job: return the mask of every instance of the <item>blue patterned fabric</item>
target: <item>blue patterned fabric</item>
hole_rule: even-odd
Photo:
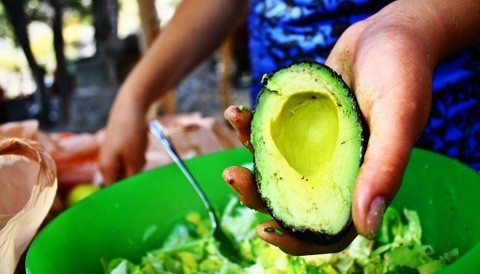
[[[250,35],[249,44],[253,84],[251,88],[251,97],[253,105],[261,87],[260,83],[262,75],[278,68],[299,60],[314,60],[323,64],[332,47],[344,30],[353,23],[366,18],[379,10],[392,1],[371,0],[252,0],[249,16],[249,31]],[[422,136],[416,145],[431,150],[456,158],[480,171],[480,47],[462,53],[455,57],[440,64],[435,72],[433,86],[433,98],[431,116]]]
[[[423,134],[419,140],[417,146],[433,150],[457,159],[468,164],[479,172],[480,170],[480,47],[462,53],[451,60],[446,61],[439,65],[434,76],[433,87],[433,97],[431,115]]]

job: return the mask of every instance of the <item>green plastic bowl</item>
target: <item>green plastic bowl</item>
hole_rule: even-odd
[[[175,223],[193,210],[203,212],[204,208],[192,188],[175,165],[168,165],[129,178],[94,194],[65,211],[45,227],[35,238],[28,251],[26,259],[26,272],[30,274],[83,273],[102,273],[101,258],[109,259],[117,257],[128,258],[136,262],[148,251],[158,248]],[[442,253],[455,248],[459,249],[461,257],[441,273],[480,273],[480,178],[479,174],[457,161],[426,151],[414,149],[401,189],[393,202],[394,207],[400,208],[404,207],[418,211],[422,222],[424,242],[432,245],[437,252]],[[224,168],[233,165],[240,165],[251,162],[251,154],[245,149],[239,148],[188,160],[186,164],[198,179],[205,192],[216,208],[223,208],[232,192],[222,179],[221,175]]]

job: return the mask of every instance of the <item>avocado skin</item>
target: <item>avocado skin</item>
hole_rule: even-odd
[[[297,231],[288,226],[280,220],[274,219],[286,230],[297,237],[307,242],[325,246],[335,244],[341,241],[347,235],[350,230],[354,229],[353,221],[350,217],[349,221],[338,234],[332,235],[325,233],[319,233],[315,231],[308,229],[301,231]]]
[[[287,231],[293,235],[307,242],[325,246],[339,243],[350,231],[355,230],[351,214],[348,221],[342,229],[337,234],[330,234],[323,232],[318,232],[311,229],[303,229],[299,230],[289,226],[279,218],[274,215],[269,199],[262,194],[260,188],[261,175],[257,168],[256,158],[254,153],[253,162],[253,170],[255,179],[257,183],[255,185],[257,191],[260,195],[273,219]],[[361,125],[362,129],[360,165],[363,163],[366,147],[370,133],[366,120],[361,112],[355,96],[353,92],[347,84],[343,81],[342,77],[329,67],[323,64],[313,61],[299,61],[284,67],[281,67],[263,76],[261,82],[262,86],[263,86],[257,97],[257,99],[253,109],[253,114],[254,116],[261,96],[265,92],[272,92],[272,90],[268,90],[266,87],[269,80],[273,75],[279,71],[299,64],[320,67],[327,71],[331,77],[342,83],[344,88],[348,91],[348,96],[354,100],[354,109],[357,114],[358,118],[357,122]]]

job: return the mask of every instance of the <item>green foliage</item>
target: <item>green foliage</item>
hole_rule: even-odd
[[[79,0],[61,0],[62,4],[66,12],[76,12],[80,17],[81,18],[86,20],[90,20],[92,16],[91,11],[91,1]]]
[[[24,5],[27,22],[40,21],[49,24],[51,24],[53,14],[53,10],[48,1],[42,0],[26,0]],[[74,16],[80,19],[78,21],[91,22],[92,18],[91,7],[91,1],[85,0],[56,0],[61,3],[63,10],[64,16]],[[2,3],[0,6],[0,29],[0,38],[7,39],[13,41],[15,40],[14,34],[10,23],[7,18],[5,9]]]
[[[6,15],[3,4],[0,4],[0,26],[3,26],[1,27],[0,28],[0,39],[4,38],[2,39],[14,40],[14,36],[10,23],[7,18]]]

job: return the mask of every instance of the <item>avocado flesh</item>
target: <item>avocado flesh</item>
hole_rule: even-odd
[[[351,225],[351,210],[353,187],[363,155],[363,130],[356,101],[348,88],[338,75],[325,66],[315,63],[299,63],[270,74],[264,82],[264,87],[259,97],[252,122],[251,142],[255,150],[254,157],[258,191],[275,219],[292,232],[307,235],[312,241],[324,244],[338,241]]]
[[[312,92],[296,94],[287,99],[278,115],[271,123],[271,136],[281,154],[292,168],[303,176],[316,177],[320,174],[325,174],[326,169],[330,167],[331,165],[334,148],[331,144],[336,142],[338,138],[338,116],[335,104],[331,98],[322,94],[318,95]],[[308,155],[308,159],[305,159],[305,155]]]

